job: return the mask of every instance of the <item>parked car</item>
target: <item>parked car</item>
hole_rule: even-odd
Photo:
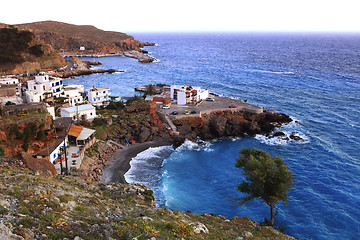
[[[196,114],[197,113],[194,109],[193,111],[192,109],[191,114]]]
[[[176,111],[174,111],[169,114],[171,115],[177,115],[179,113]]]
[[[236,108],[238,107],[234,105],[230,105],[229,108]]]
[[[163,105],[162,108],[165,109],[170,109],[170,106],[168,105]]]
[[[187,111],[186,109],[184,112],[185,115],[188,115],[189,113],[188,109]]]
[[[214,98],[208,97],[207,96],[206,101],[213,101],[211,102],[215,101]]]

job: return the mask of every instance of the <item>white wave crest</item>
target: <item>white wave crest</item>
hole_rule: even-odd
[[[277,71],[263,70],[259,70],[253,69],[255,70],[249,70],[253,72],[266,73],[272,74],[285,75],[292,75],[299,74],[299,72],[282,71]]]
[[[285,124],[279,128],[276,128],[273,133],[265,135],[259,134],[256,135],[255,138],[256,139],[262,143],[269,145],[277,145],[298,144],[305,144],[310,142],[309,138],[304,132],[301,128],[300,122],[294,118],[292,116],[293,121],[287,124]]]
[[[211,147],[212,144],[209,142],[205,142],[201,140],[199,140],[196,142],[191,141],[187,139],[186,139],[184,143],[176,150],[181,151],[187,150],[190,151],[205,151],[210,152],[214,150]]]

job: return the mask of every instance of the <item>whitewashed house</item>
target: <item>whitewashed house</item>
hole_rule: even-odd
[[[75,106],[76,104],[80,104],[84,103],[84,97],[83,99],[84,91],[84,86],[82,85],[66,85],[68,86],[64,86],[64,90],[63,97],[69,98],[68,99],[69,105],[71,106]]]
[[[23,103],[21,89],[21,84],[18,79],[14,78],[10,78],[6,77],[8,78],[1,78],[0,81],[0,102],[3,104],[10,102],[17,104],[21,104]]]
[[[172,100],[176,101],[178,105],[195,104],[201,101],[201,100],[205,100],[209,95],[209,90],[207,89],[201,89],[201,87],[197,87],[186,85],[172,85],[170,91],[170,96]]]
[[[61,117],[70,117],[75,120],[81,120],[82,116],[85,115],[85,119],[87,120],[91,120],[95,118],[96,116],[96,111],[95,107],[89,104],[85,104],[87,105],[81,105],[65,108],[61,108],[60,113],[61,111]]]
[[[44,158],[49,159],[50,162],[54,164],[60,161],[64,161],[65,157],[64,149],[69,145],[68,138],[66,137],[62,137],[64,138],[58,138],[47,148],[40,152],[36,154],[38,158]]]
[[[105,88],[97,87],[93,86],[92,88],[86,90],[87,99],[92,105],[97,106],[104,106],[108,105],[111,99],[110,100],[109,94],[110,96],[109,88]]]
[[[58,78],[51,78],[47,75],[42,75],[44,76],[35,76],[35,80],[31,80],[27,81],[27,89],[25,93],[27,103],[34,102],[40,102],[44,100],[45,98],[49,97],[53,97],[57,98],[62,96],[61,95],[64,93],[62,79]]]

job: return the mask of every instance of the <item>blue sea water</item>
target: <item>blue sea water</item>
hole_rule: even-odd
[[[123,73],[85,76],[64,81],[69,84],[84,84],[86,88],[94,85],[111,88],[112,95],[127,96],[134,95],[133,87],[150,83],[189,84],[209,89],[213,92],[224,96],[248,100],[248,102],[282,112],[298,120],[280,129],[286,133],[296,132],[306,140],[302,142],[287,142],[262,136],[218,140],[207,143],[203,148],[189,142],[174,151],[171,147],[152,148],[138,155],[131,163],[132,167],[126,175],[127,180],[148,184],[154,190],[158,206],[198,213],[217,213],[228,217],[239,216],[247,216],[259,222],[270,216],[270,209],[256,201],[244,206],[237,206],[228,201],[232,197],[242,196],[235,188],[242,181],[243,177],[240,169],[234,168],[239,151],[244,147],[254,147],[267,151],[273,156],[280,156],[288,163],[294,176],[294,186],[289,193],[288,205],[278,204],[278,223],[285,222],[287,234],[300,238],[325,239],[360,239],[360,40],[360,34],[272,33],[211,33],[171,34],[134,34],[135,38],[142,41],[156,42],[156,46],[145,48],[159,61],[148,64],[140,64],[136,60],[122,57],[110,57],[98,59],[104,64],[100,68],[112,68],[127,71]]]

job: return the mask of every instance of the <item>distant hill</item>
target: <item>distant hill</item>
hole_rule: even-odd
[[[42,32],[51,32],[70,37],[74,38],[78,38],[85,39],[92,41],[113,43],[122,41],[128,39],[133,39],[133,37],[121,32],[105,31],[99,29],[93,26],[89,25],[77,25],[60,22],[52,21],[42,21],[38,22],[22,24],[16,25],[18,26],[32,29],[36,29]]]
[[[105,31],[99,29],[93,26],[85,25],[77,25],[53,21],[41,21],[43,22],[38,22],[22,24],[17,25],[19,28],[30,29],[34,31],[38,35],[47,43],[53,46],[57,50],[71,55],[76,54],[97,54],[102,53],[106,54],[113,53],[121,53],[132,50],[139,51],[141,47],[149,43],[143,43],[134,39],[133,37],[121,32]],[[84,47],[85,49],[80,52],[80,47]]]

